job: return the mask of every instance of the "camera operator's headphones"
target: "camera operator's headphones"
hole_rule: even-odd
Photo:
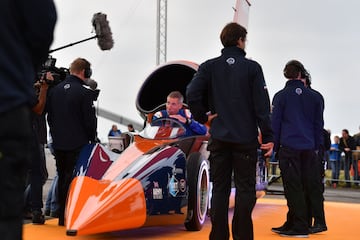
[[[84,77],[86,78],[90,78],[92,74],[92,69],[89,67],[88,67],[84,69]]]
[[[92,74],[92,70],[90,66],[90,62],[83,58],[79,58],[85,63],[84,73],[84,77],[86,78],[90,78]]]

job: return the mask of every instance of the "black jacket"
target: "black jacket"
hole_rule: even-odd
[[[273,100],[272,123],[275,136],[275,141],[274,150],[277,152],[280,146],[288,147],[293,149],[302,150],[319,150],[320,146],[323,142],[323,136],[324,118],[323,120],[324,104],[323,97],[317,92],[305,87],[303,82],[299,80],[288,80],[286,83],[285,88],[276,93]]]
[[[218,115],[211,124],[210,133],[212,138],[224,141],[237,143],[247,145],[253,145],[258,143],[258,127],[261,131],[264,144],[273,141],[273,135],[270,120],[270,101],[261,66],[257,62],[245,58],[245,52],[241,49],[237,47],[227,47],[222,50],[221,56],[211,59],[200,65],[200,67],[187,88],[187,98],[190,109],[195,119],[203,123],[207,121],[207,112],[217,113]]]
[[[349,135],[347,139],[346,139],[343,137],[340,138],[339,146],[339,150],[345,153],[345,155],[347,155],[351,156],[352,154],[352,152],[350,151],[345,151],[345,148],[349,148],[350,150],[354,150],[356,149],[356,145],[355,141],[353,137]]]
[[[83,85],[83,81],[74,75],[70,75],[63,81],[50,90],[48,100],[48,121],[53,142],[54,149],[61,150],[74,150],[79,148],[90,142],[94,142],[96,136],[97,120],[95,112],[95,108],[93,102],[94,98],[94,94],[93,90],[87,88]]]
[[[275,138],[274,150],[277,152],[280,146],[288,147],[293,149],[302,150],[319,150],[320,146],[323,142],[323,127],[324,123],[323,118],[323,112],[324,102],[321,94],[311,89],[305,87],[302,81],[298,80],[288,80],[286,83],[285,88],[275,94],[273,100],[272,122]]]
[[[57,17],[55,7],[52,0],[0,0],[0,31],[1,35],[0,40],[0,84],[1,88],[0,95],[0,113],[6,112],[12,108],[32,102],[36,99],[34,92],[33,85],[38,67],[45,61],[48,55],[49,47],[53,39],[53,32]]]

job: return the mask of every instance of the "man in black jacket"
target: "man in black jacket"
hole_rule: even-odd
[[[56,164],[58,176],[59,225],[64,225],[64,215],[65,205],[68,189],[72,179],[73,170],[82,147],[91,142],[94,142],[96,137],[97,120],[93,101],[96,99],[94,90],[87,88],[84,81],[91,77],[91,71],[90,64],[86,59],[78,58],[71,63],[70,70],[70,74],[65,80],[54,87],[50,92],[48,101],[49,105],[48,112],[48,121],[53,142],[53,146],[55,153]]]
[[[274,148],[278,155],[280,168],[284,187],[284,191],[288,207],[291,220],[291,226],[282,226],[278,228],[273,228],[272,231],[280,233],[281,236],[296,237],[308,237],[309,231],[309,217],[306,210],[308,207],[306,200],[309,195],[310,206],[315,218],[315,222],[317,231],[326,231],[325,216],[318,216],[323,214],[323,193],[321,184],[320,168],[322,168],[317,154],[323,141],[323,134],[322,132],[324,123],[323,119],[324,99],[319,93],[305,86],[303,81],[302,72],[304,72],[304,66],[298,60],[291,60],[286,64],[283,72],[287,80],[285,88],[276,93],[273,99],[272,124],[274,132],[275,140]]]
[[[355,141],[353,137],[349,135],[349,131],[347,129],[343,129],[342,132],[342,137],[340,138],[339,149],[340,151],[344,152],[345,156],[344,161],[344,172],[346,184],[345,186],[348,188],[351,187],[350,176],[350,167],[352,166],[354,170],[354,181],[356,181],[358,176],[357,161],[357,159],[355,159],[354,160],[352,151],[356,149],[356,145]]]
[[[323,196],[320,194],[309,194],[305,191],[305,196],[307,207],[307,217],[308,221],[309,233],[316,233],[320,232],[327,231],[324,208],[323,204],[324,200]],[[319,148],[317,152],[317,158],[312,164],[311,169],[318,169],[319,172],[318,179],[315,174],[312,178],[312,182],[317,182],[318,184],[313,186],[312,189],[317,189],[317,193],[324,192],[325,161],[325,157],[326,151],[330,149],[331,142],[330,134],[326,129],[322,129],[321,143],[319,144]],[[304,67],[301,63],[295,60],[291,60],[288,65],[290,66],[293,65],[297,66],[297,69],[300,69],[300,79],[303,83],[306,88],[310,90],[316,95],[320,98],[321,105],[322,105],[324,109],[325,103],[323,96],[317,91],[311,88],[311,75]],[[287,215],[286,222],[282,226],[278,227],[273,227],[271,230],[276,233],[280,233],[284,231],[289,230],[292,228],[294,220],[294,214],[290,207]],[[284,184],[284,191],[286,191],[286,187]],[[286,197],[287,193],[284,192]]]
[[[211,216],[212,228],[210,234],[210,240],[229,239],[228,210],[232,176],[233,173],[236,190],[234,215],[232,222],[232,231],[233,239],[240,240],[253,240],[253,225],[251,215],[256,202],[255,183],[255,178],[257,158],[257,150],[259,146],[264,152],[265,156],[271,156],[273,144],[273,135],[270,120],[270,102],[261,66],[257,62],[245,58],[246,29],[237,23],[229,23],[223,29],[220,36],[223,46],[221,56],[211,59],[202,64],[187,88],[187,98],[190,109],[195,119],[202,123],[211,120],[210,133],[211,137],[209,141],[208,149],[210,153],[210,177],[213,184],[213,189],[211,203]],[[262,145],[258,143],[259,128],[262,135]]]
[[[42,212],[43,204],[43,186],[48,178],[48,174],[46,166],[46,160],[44,146],[47,142],[47,135],[46,112],[44,111],[46,104],[47,94],[50,82],[54,80],[53,75],[48,71],[42,78],[35,82],[34,87],[38,98],[34,106],[32,106],[32,122],[34,139],[33,146],[31,167],[29,171],[28,182],[25,192],[25,202],[24,217],[26,218],[31,217],[33,224],[44,224],[45,218]]]
[[[0,235],[2,240],[18,240],[22,239],[23,210],[24,200],[25,178],[29,163],[29,157],[32,151],[31,147],[34,140],[31,130],[30,107],[33,101],[36,100],[33,85],[37,70],[46,59],[48,54],[49,48],[53,40],[53,33],[57,17],[53,0],[0,0],[0,7],[0,77],[0,171]]]

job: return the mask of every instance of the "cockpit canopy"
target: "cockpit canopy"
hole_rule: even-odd
[[[148,114],[153,112],[159,109],[159,106],[165,103],[167,95],[172,91],[180,91],[184,96],[184,101],[186,104],[186,88],[192,79],[193,76],[197,70],[199,66],[195,63],[186,61],[173,61],[160,66],[147,77],[140,89],[138,93],[136,101],[136,105],[137,109],[143,118],[146,119]]]

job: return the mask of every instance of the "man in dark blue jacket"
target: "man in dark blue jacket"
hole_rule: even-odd
[[[0,234],[2,240],[22,240],[23,209],[24,201],[25,178],[30,159],[32,142],[34,141],[31,128],[30,107],[36,99],[33,86],[37,70],[46,59],[50,45],[53,40],[53,32],[57,18],[54,4],[52,0],[0,0],[0,7],[0,84],[1,88],[0,93],[0,190]]]
[[[273,144],[273,135],[270,120],[270,101],[261,66],[255,61],[245,58],[246,29],[237,23],[229,23],[223,29],[220,36],[223,47],[221,56],[211,59],[202,64],[187,88],[187,98],[190,109],[195,119],[202,123],[211,121],[208,150],[210,151],[210,176],[213,186],[211,205],[211,216],[212,228],[210,234],[210,240],[229,239],[228,212],[230,190],[233,173],[236,190],[234,215],[232,222],[232,231],[233,239],[240,240],[253,240],[253,226],[251,214],[256,202],[255,180],[257,157],[257,150],[260,146],[266,156],[271,156]],[[262,136],[262,144],[260,145],[258,140],[260,128]]]
[[[91,77],[91,71],[90,64],[86,59],[78,58],[71,63],[70,70],[70,75],[62,82],[57,85],[50,91],[48,101],[48,121],[53,142],[53,146],[55,154],[56,164],[58,176],[59,225],[64,225],[64,215],[65,205],[68,189],[72,179],[73,170],[75,166],[79,154],[82,147],[91,142],[95,142],[96,136],[97,120],[93,101],[96,99],[94,90],[87,88],[84,81]]]
[[[271,229],[283,236],[296,237],[307,237],[309,232],[307,210],[306,195],[311,196],[309,199],[312,209],[322,209],[322,204],[323,194],[319,182],[321,164],[318,164],[317,154],[323,141],[323,112],[324,104],[323,97],[317,92],[309,88],[305,87],[302,76],[304,69],[303,65],[299,61],[293,60],[287,63],[284,69],[284,75],[288,80],[284,89],[276,93],[273,99],[272,119],[272,123],[275,139],[274,149],[277,153],[279,160],[279,164],[283,181],[285,196],[288,202],[289,214],[291,218],[291,226],[285,225],[278,228]],[[325,222],[317,224],[323,224],[324,230],[326,230]]]

